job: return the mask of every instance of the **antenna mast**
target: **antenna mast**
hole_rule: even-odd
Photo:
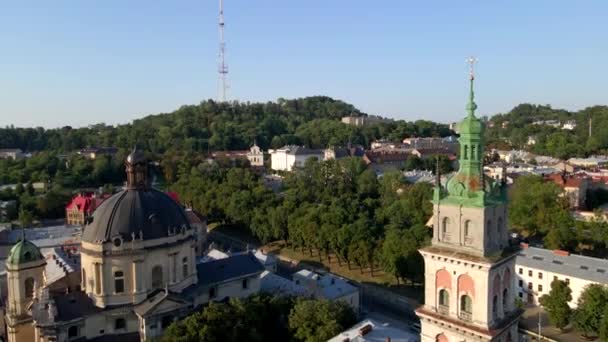
[[[226,102],[227,81],[228,67],[225,61],[225,48],[226,44],[224,40],[224,26],[225,26],[223,10],[223,0],[219,0],[219,44],[218,67],[218,102]]]

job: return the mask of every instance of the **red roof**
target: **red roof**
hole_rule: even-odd
[[[584,178],[568,176],[561,174],[553,174],[546,176],[545,179],[549,180],[564,188],[580,187],[581,183],[587,179],[585,178]]]
[[[81,193],[74,197],[71,200],[66,207],[66,210],[71,210],[76,209],[80,212],[84,212],[90,215],[109,195],[102,195],[102,197],[98,197],[93,193]]]
[[[180,203],[180,201],[179,194],[176,192],[167,191],[166,194],[174,200],[175,202]]]

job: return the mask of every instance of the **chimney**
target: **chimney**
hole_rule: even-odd
[[[358,332],[359,334],[359,336],[363,336],[367,334],[373,330],[373,326],[370,324],[366,324],[366,325],[360,328]]]
[[[529,245],[528,243],[521,242],[523,243],[520,243],[520,247],[524,249],[526,249],[530,246]]]
[[[553,250],[553,254],[560,256],[568,256],[571,254],[567,251],[561,250]]]

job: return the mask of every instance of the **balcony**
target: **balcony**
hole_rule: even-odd
[[[449,315],[449,306],[440,304],[437,308],[438,313],[442,314],[443,315]]]
[[[459,318],[464,321],[469,322],[473,321],[472,320],[472,313],[467,312],[463,311],[461,311],[459,315]]]

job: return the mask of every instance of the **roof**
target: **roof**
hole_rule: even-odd
[[[322,150],[314,149],[310,149],[302,146],[294,145],[286,145],[281,148],[275,151],[284,151],[288,154],[297,155],[323,155],[323,151]]]
[[[185,212],[189,222],[192,224],[202,224],[206,222],[206,218],[204,216],[197,212],[189,208],[185,210]]]
[[[365,156],[369,161],[373,163],[394,162],[403,162],[407,160],[410,156],[409,152],[402,151],[390,152],[386,152],[366,151]]]
[[[141,338],[138,332],[131,332],[133,333],[117,334],[106,334],[90,339],[82,338],[84,339],[77,339],[73,341],[75,342],[114,342],[118,341],[123,342],[141,342]]]
[[[0,149],[0,153],[22,153],[22,150],[18,148],[8,148],[4,149]]]
[[[98,197],[93,193],[87,193],[83,194],[81,193],[71,199],[66,208],[66,210],[70,210],[75,209],[79,211],[84,213],[91,214],[105,199],[109,197],[107,195],[103,197]]]
[[[91,299],[84,292],[78,291],[65,294],[55,295],[53,299],[57,308],[57,316],[54,321],[69,321],[74,319],[83,317],[103,311],[105,309],[96,307]]]
[[[198,284],[205,285],[220,283],[233,279],[248,276],[262,273],[265,270],[263,266],[252,253],[242,254],[232,255],[226,258],[211,261],[197,264]]]
[[[105,242],[116,236],[120,235],[124,241],[131,241],[133,235],[137,236],[141,233],[144,240],[168,237],[170,229],[190,228],[189,222],[182,207],[169,196],[162,192],[152,188],[129,188],[118,193],[103,202],[93,213],[92,221],[85,226],[82,237],[83,241],[95,243]]]
[[[134,312],[140,316],[143,316],[149,313],[156,308],[163,302],[167,301],[171,301],[180,306],[186,306],[190,304],[190,303],[177,294],[170,291],[162,290],[158,290],[149,295],[147,299],[143,301],[134,308]]]
[[[608,260],[553,251],[546,249],[531,247],[520,250],[516,258],[516,266],[520,266],[538,269],[567,276],[604,284],[608,283]]]
[[[552,175],[547,175],[545,179],[552,181],[561,187],[568,188],[577,188],[581,186],[585,182],[589,179],[585,177],[577,177],[569,176],[562,174],[550,174]]]
[[[67,250],[59,248],[53,248],[50,252],[46,252],[44,256],[47,261],[45,268],[45,283],[47,286],[62,279],[69,274],[76,271],[80,271],[80,253],[72,253]]]
[[[347,330],[332,338],[327,342],[340,342],[347,341],[356,342],[361,342],[365,341],[370,342],[385,342],[390,340],[392,342],[416,342],[420,340],[417,335],[411,332],[394,327],[389,324],[382,324],[379,322],[371,319],[367,319],[358,323]],[[362,336],[360,336],[360,329],[368,325],[372,327],[370,331]]]
[[[23,238],[16,243],[11,249],[8,256],[7,261],[8,264],[17,265],[21,264],[40,260],[44,259],[38,247],[33,243],[29,241],[23,237]]]
[[[290,280],[280,276],[272,272],[268,271],[264,271],[261,275],[260,291],[265,292],[275,295],[302,296],[306,295],[308,291],[307,292],[306,288]]]
[[[304,269],[303,269],[293,274],[294,281],[300,280],[304,280],[307,284],[301,284],[316,295],[320,295],[324,298],[331,300],[343,297],[343,296],[360,291],[356,286],[352,285],[345,279],[331,273],[321,274]]]

